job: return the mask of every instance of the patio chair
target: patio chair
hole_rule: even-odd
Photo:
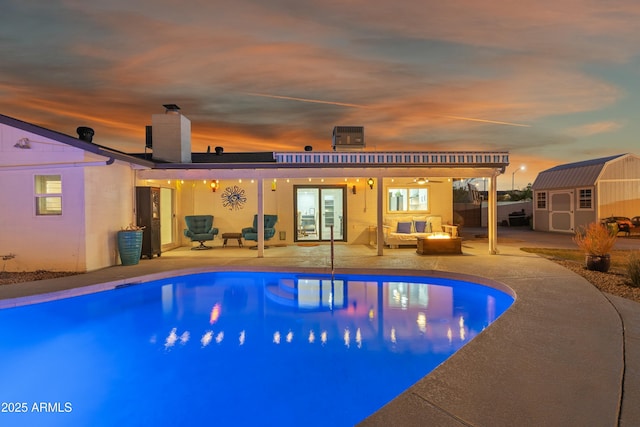
[[[276,215],[270,215],[264,214],[264,240],[266,241],[270,239],[274,236],[276,232],[275,227],[276,222],[277,224],[278,216]],[[257,225],[258,215],[254,215],[254,218],[252,227],[247,227],[242,229],[242,237],[246,240],[258,241],[258,230]]]
[[[204,241],[212,241],[219,232],[218,228],[213,227],[214,216],[210,215],[192,215],[190,216],[185,216],[185,222],[187,227],[184,231],[184,235],[190,238],[192,242],[200,242],[199,246],[190,248],[193,250],[197,250],[212,249],[212,247],[204,245]]]

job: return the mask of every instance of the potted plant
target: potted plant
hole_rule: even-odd
[[[133,265],[138,264],[141,256],[143,232],[144,227],[140,227],[131,223],[126,227],[122,228],[118,233],[118,250],[122,265]]]
[[[586,227],[581,227],[573,238],[578,247],[584,251],[586,255],[585,260],[587,269],[602,272],[608,272],[610,265],[610,253],[616,241],[616,234],[613,234],[609,228],[596,222],[592,222]]]

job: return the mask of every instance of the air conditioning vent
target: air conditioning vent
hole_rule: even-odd
[[[333,130],[332,141],[332,147],[334,151],[338,150],[353,149],[365,149],[364,132],[364,127],[360,126],[335,126]]]

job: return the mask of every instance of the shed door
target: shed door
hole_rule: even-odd
[[[549,216],[550,231],[569,232],[574,232],[574,209],[573,204],[574,196],[574,191],[549,192]]]

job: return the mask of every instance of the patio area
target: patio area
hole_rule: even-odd
[[[517,296],[513,306],[486,330],[430,374],[362,423],[368,426],[388,425],[485,426],[537,425],[556,426],[578,425],[609,426],[629,426],[640,425],[640,304],[602,293],[581,277],[548,260],[518,250],[524,246],[563,247],[575,248],[570,236],[538,232],[515,227],[498,229],[498,255],[488,255],[487,240],[475,237],[475,230],[464,230],[461,255],[420,256],[414,247],[383,251],[385,256],[378,256],[376,248],[364,245],[335,245],[335,272],[377,274],[392,269],[410,275],[464,278],[473,275],[476,282],[510,287]],[[112,288],[120,284],[152,280],[172,275],[212,270],[244,270],[280,271],[290,269],[329,273],[331,269],[331,253],[329,245],[307,246],[271,246],[262,258],[256,258],[256,251],[231,245],[207,251],[191,251],[189,246],[162,253],[160,258],[146,259],[133,266],[119,266],[70,277],[0,287],[0,307],[51,298],[44,293],[56,291],[56,297]],[[640,239],[619,239],[620,249],[640,249]]]

